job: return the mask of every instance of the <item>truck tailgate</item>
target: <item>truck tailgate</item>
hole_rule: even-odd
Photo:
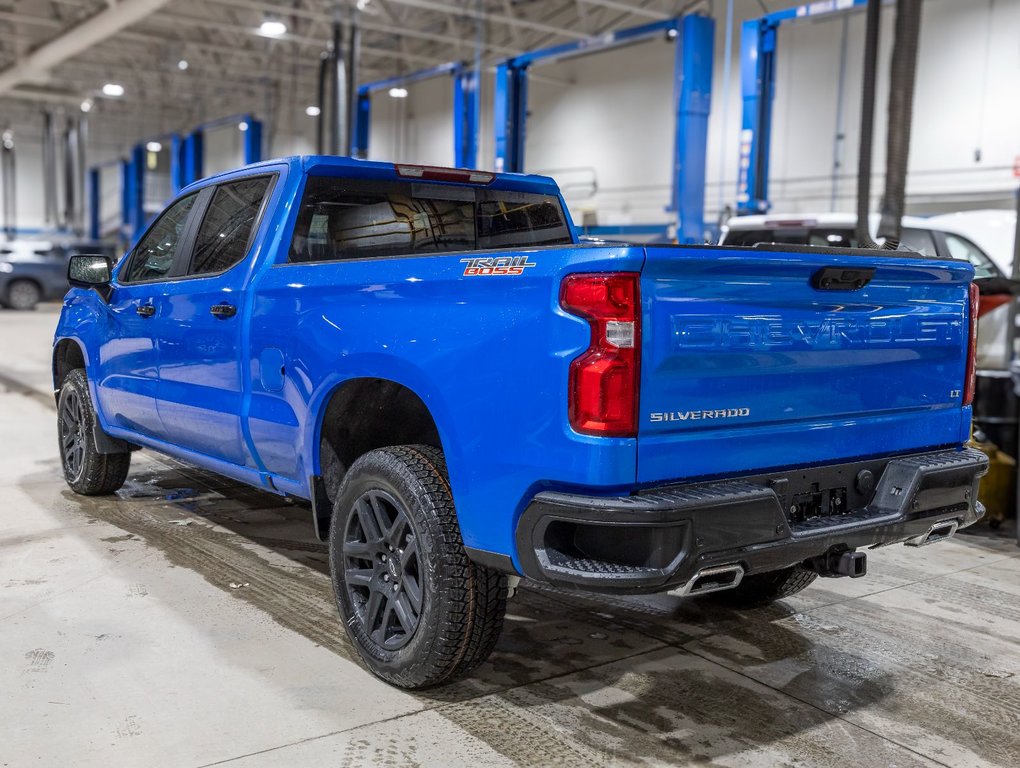
[[[968,437],[969,407],[961,407],[968,341],[968,285],[973,274],[970,265],[891,253],[810,249],[783,250],[664,246],[647,248],[641,280],[642,338],[638,480],[646,483],[796,466],[957,444]],[[875,270],[865,287],[834,290],[820,288],[820,271],[827,268]]]

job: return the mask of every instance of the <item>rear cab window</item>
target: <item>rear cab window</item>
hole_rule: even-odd
[[[537,193],[408,181],[384,181],[310,175],[306,184],[287,260],[295,263],[523,248],[574,243],[559,197]]]

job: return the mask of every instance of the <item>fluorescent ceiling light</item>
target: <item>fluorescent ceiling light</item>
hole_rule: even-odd
[[[279,37],[283,35],[287,32],[287,27],[285,23],[277,19],[266,18],[261,24],[259,28],[259,34],[268,37]]]
[[[305,114],[311,117],[316,117],[320,115],[321,111],[319,107],[314,105],[309,105],[311,106],[306,107]]]
[[[105,83],[102,88],[102,92],[105,96],[114,97],[118,97],[123,96],[125,91],[122,85],[115,83]]]
[[[146,144],[146,148],[149,152],[156,153],[160,152],[163,148],[161,143],[157,141],[150,141]]]
[[[408,92],[406,88],[400,87],[394,87],[389,89],[388,94],[391,98],[405,98],[408,96]]]

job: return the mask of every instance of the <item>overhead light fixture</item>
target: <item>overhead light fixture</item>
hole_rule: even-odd
[[[238,129],[243,132],[247,131],[249,129],[249,125],[247,121],[241,121],[238,125]]]
[[[2,135],[2,144],[3,148],[9,150],[14,148],[14,138],[13,131],[9,130],[4,131]]]
[[[359,11],[363,11],[370,4],[371,0],[357,0],[356,6]]]
[[[177,66],[180,71],[186,71],[189,66],[189,62],[183,58],[178,61]]]
[[[309,105],[305,111],[306,115],[312,117],[316,117],[320,115],[321,111],[319,107],[315,105]]]
[[[161,151],[163,147],[161,143],[157,141],[149,141],[146,145],[147,150],[152,153],[157,153]]]
[[[112,97],[120,97],[124,95],[125,90],[122,85],[115,83],[105,83],[102,88],[102,92],[105,96]]]
[[[288,28],[284,22],[278,18],[266,17],[261,24],[259,28],[259,34],[266,37],[279,37],[286,34]]]
[[[408,89],[401,87],[393,87],[388,90],[388,95],[393,98],[406,98],[408,95]]]
[[[92,99],[87,98],[81,102],[80,108],[83,113],[87,113],[90,112],[93,106],[93,103]]]

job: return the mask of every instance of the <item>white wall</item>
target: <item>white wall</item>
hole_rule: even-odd
[[[530,84],[526,171],[551,173],[561,184],[578,222],[587,214],[602,224],[667,222],[673,133],[673,43],[655,40],[626,48],[534,68]],[[1010,207],[1018,183],[1011,171],[1020,146],[1020,0],[924,0],[907,209],[924,213],[980,206]],[[842,164],[835,209],[852,211],[855,188],[864,16],[860,13],[786,24],[781,28],[771,160],[771,196],[776,212],[830,211],[841,39],[847,25],[847,57]],[[382,93],[374,95],[370,158],[444,165],[452,164],[452,84],[446,76],[408,86],[409,97],[400,101]],[[758,0],[735,0],[731,85],[723,87],[726,0],[716,0],[717,26],[713,97],[707,154],[706,211],[711,222],[722,205],[734,205],[741,110],[739,70],[740,22],[762,14]],[[292,93],[284,93],[269,127],[271,156],[313,152],[315,123]],[[18,148],[19,222],[23,227],[42,225],[39,142],[20,131]],[[883,182],[886,93],[894,13],[885,10],[877,111],[874,191],[876,204]],[[210,133],[205,147],[208,173],[240,163],[240,131]],[[493,79],[491,70],[483,78],[479,166],[493,166],[492,115]],[[115,152],[101,130],[92,130],[93,162]],[[768,7],[775,10],[793,2],[770,0]]]

